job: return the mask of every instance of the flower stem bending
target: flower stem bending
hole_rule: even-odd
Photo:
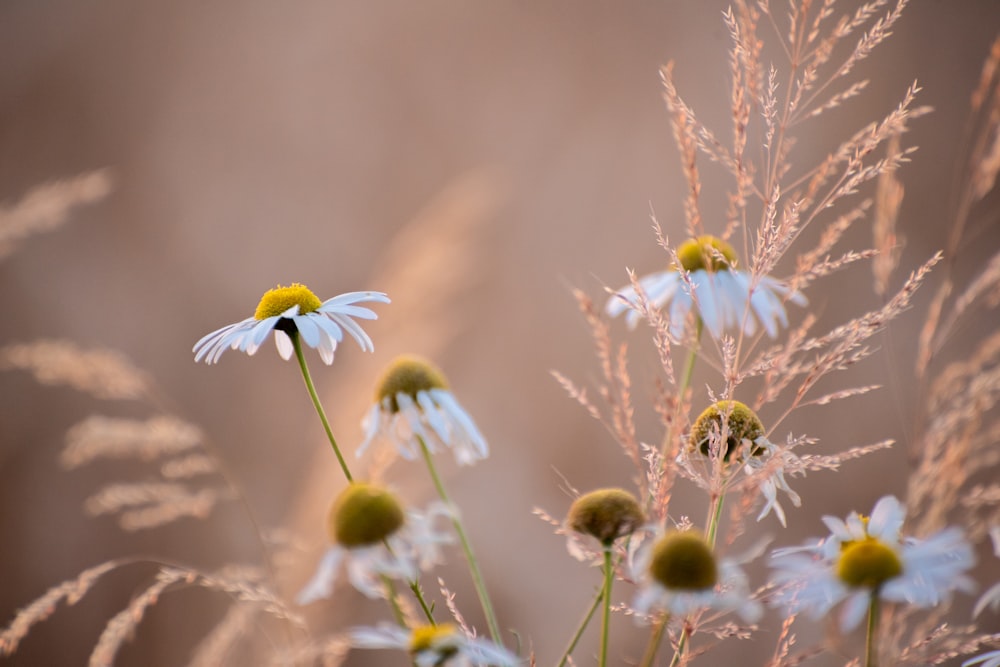
[[[461,521],[457,515],[453,514],[451,518],[469,567],[473,582],[487,621],[492,639],[502,646],[502,639],[495,613],[476,559]],[[436,470],[429,450],[423,438],[417,435],[421,450],[439,497],[451,507],[451,501]]]
[[[346,478],[350,482],[353,478],[333,434],[331,427],[316,391],[304,357],[298,331],[289,334],[293,344],[296,355],[307,389],[339,463]]]
[[[557,667],[564,667],[574,650],[582,635],[596,611],[605,596],[603,585],[599,590],[592,603],[581,622],[579,626],[557,664]]]

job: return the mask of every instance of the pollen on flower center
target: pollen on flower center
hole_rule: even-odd
[[[766,432],[757,415],[747,406],[739,401],[725,400],[716,403],[703,411],[694,424],[689,441],[691,449],[698,449],[703,455],[708,456],[712,437],[727,433],[725,450],[723,456],[725,461],[728,461],[732,453],[739,450],[742,441],[746,439],[753,443]],[[753,447],[751,453],[756,456],[763,452],[762,447]],[[727,417],[727,429],[723,429],[723,417]]]
[[[394,533],[404,524],[405,518],[403,510],[396,498],[389,492],[376,486],[362,482],[352,482],[336,499],[331,506],[328,522],[329,531],[333,540],[347,548],[361,547],[379,543]]]
[[[633,533],[644,520],[643,512],[634,496],[626,491],[616,488],[609,488],[594,491],[581,496],[574,501],[569,511],[567,523],[574,531],[593,536],[603,543],[610,543],[619,537]]]
[[[664,536],[654,545],[648,572],[655,580],[668,589],[677,590],[702,590],[711,588],[716,584],[718,577],[717,565],[711,549],[704,539],[696,533],[690,531],[670,533]]]
[[[876,538],[869,537],[865,539],[846,542],[842,545],[842,550],[837,565],[837,576],[849,586],[876,589],[887,581],[901,575],[903,570],[902,562],[895,550]]]
[[[682,267],[687,271],[703,270],[713,272],[734,268],[737,263],[737,257],[734,248],[728,243],[716,237],[708,235],[703,235],[684,242],[677,250],[677,256]]]
[[[441,641],[455,637],[457,633],[455,625],[448,623],[444,623],[436,626],[432,625],[419,626],[413,629],[409,645],[409,652],[414,655],[432,649],[446,657],[457,653],[458,647]]]
[[[411,397],[415,400],[419,392],[434,389],[447,389],[448,385],[443,373],[429,362],[422,358],[410,355],[403,355],[394,360],[386,370],[376,387],[375,396],[377,402],[381,403],[384,399],[389,398],[392,412],[399,412],[399,407],[396,398],[397,394],[402,393]]]
[[[304,285],[298,283],[294,283],[288,287],[279,286],[266,292],[261,298],[254,315],[254,319],[261,320],[280,315],[293,306],[299,305],[299,315],[315,311],[321,307],[322,303],[318,297]]]

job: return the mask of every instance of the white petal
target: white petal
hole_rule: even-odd
[[[297,596],[296,600],[299,605],[305,605],[320,599],[327,598],[331,595],[337,572],[344,555],[344,551],[336,546],[327,550],[317,567],[316,573]]]
[[[275,330],[275,342],[277,350],[282,359],[289,360],[294,352],[294,345],[289,336],[284,332],[280,330]]]

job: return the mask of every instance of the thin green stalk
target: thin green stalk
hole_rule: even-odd
[[[333,434],[331,427],[316,391],[304,357],[298,332],[296,331],[289,334],[292,341],[298,362],[308,391],[339,463],[346,478],[350,482],[353,478]]]
[[[425,616],[430,624],[436,626],[436,622],[433,616],[433,612],[427,604],[417,580],[414,580],[409,583],[410,588],[417,600]]]
[[[725,498],[725,493],[721,493],[718,497],[713,499],[710,509],[708,524],[706,528],[706,540],[709,546],[714,549],[719,525]]]
[[[687,640],[690,636],[687,626],[685,626],[678,644],[678,646],[670,663],[669,667],[676,667],[680,661],[686,648]]]
[[[502,646],[502,638],[498,622],[481,573],[470,543],[461,521],[457,515],[452,515],[451,520],[458,536],[469,567],[473,582],[487,621],[492,639]],[[436,470],[431,454],[422,437],[417,436],[423,456],[439,496],[447,505],[452,506],[450,499]]]
[[[380,577],[387,592],[387,598],[393,613],[394,618],[396,622],[400,627],[405,629],[407,626],[405,616],[398,602],[394,584],[391,579],[387,575],[381,574]]]
[[[564,667],[575,648],[585,630],[600,604],[605,597],[605,592],[603,586],[598,592],[563,654],[556,667]]]
[[[612,565],[612,561],[611,542],[604,544],[604,558],[603,563],[604,575],[603,600],[602,628],[601,635],[599,667],[606,667],[607,661],[610,618],[610,605],[611,591],[614,578],[614,569]]]
[[[869,608],[866,641],[866,650],[865,667],[877,667],[878,659],[878,645],[877,636],[878,624],[880,612],[878,591],[877,589],[872,592]]]
[[[640,667],[652,667],[658,649],[670,618],[669,614],[663,614],[654,627],[642,659],[640,663]]]
[[[696,319],[696,332],[694,345],[689,351],[677,390],[677,397],[679,402],[682,401],[685,394],[690,386],[700,347],[700,340],[704,327],[702,319],[699,315]],[[661,452],[663,456],[663,466],[666,466],[666,460],[671,450],[673,438],[673,429],[668,426],[661,448]]]

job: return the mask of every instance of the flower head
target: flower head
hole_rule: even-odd
[[[372,310],[355,304],[369,302],[390,303],[389,298],[382,292],[353,292],[340,295],[322,302],[304,285],[294,283],[287,287],[280,286],[265,293],[261,299],[253,316],[210,333],[199,340],[193,348],[196,362],[204,359],[207,364],[216,363],[226,349],[237,349],[250,355],[254,355],[273,330],[276,347],[280,356],[287,361],[293,353],[294,348],[291,336],[299,334],[306,345],[317,349],[324,363],[331,364],[338,344],[343,340],[345,330],[356,340],[362,350],[373,351],[373,344],[369,336],[352,318],[373,320],[378,318]]]
[[[758,522],[773,511],[784,526],[786,522],[785,513],[778,499],[777,490],[784,491],[795,506],[799,506],[801,501],[798,495],[788,484],[785,478],[786,467],[797,471],[798,458],[787,447],[780,447],[768,440],[763,424],[755,412],[744,403],[734,400],[719,401],[705,409],[695,421],[688,439],[688,448],[678,456],[678,463],[690,468],[689,457],[701,455],[711,461],[721,458],[723,463],[728,465],[732,459],[742,465],[745,478],[742,482],[735,475],[727,477],[730,485],[754,484],[765,498],[765,505],[758,517]]]
[[[617,488],[609,488],[593,491],[577,498],[571,505],[567,519],[568,526],[575,532],[594,537],[603,544],[608,544],[619,538],[634,532],[644,522],[644,515],[638,502],[631,493]]]
[[[451,624],[441,624],[434,626],[420,626],[409,630],[386,624],[381,624],[376,627],[355,627],[350,633],[352,645],[358,648],[402,650],[408,652],[418,667],[470,667],[474,665],[490,665],[498,667],[512,667],[520,662],[516,655],[490,641],[469,636]]]
[[[389,441],[404,458],[415,459],[420,451],[420,439],[433,453],[441,446],[451,448],[459,464],[467,465],[488,457],[488,446],[472,419],[450,392],[443,372],[420,357],[405,355],[392,362],[377,385],[374,402],[363,422],[366,436],[358,451],[359,456],[377,437]]]
[[[787,326],[787,316],[784,305],[785,300],[801,305],[807,303],[803,295],[770,276],[756,276],[739,269],[736,252],[730,244],[716,237],[707,235],[687,240],[677,250],[677,261],[667,270],[647,275],[639,280],[639,285],[652,308],[660,309],[670,304],[669,319],[671,332],[676,338],[682,335],[687,317],[693,306],[697,307],[697,314],[713,337],[719,338],[724,330],[742,327],[745,334],[752,335],[756,330],[758,320],[770,337],[776,337],[779,325]],[[639,297],[634,286],[626,286],[612,295],[604,309],[611,318],[627,311],[626,322],[633,329],[642,317]]]
[[[404,510],[396,497],[387,490],[365,482],[352,482],[332,503],[328,516],[327,526],[332,545],[322,559],[314,576],[297,597],[298,604],[307,604],[330,595],[341,567],[346,568],[350,582],[368,597],[376,598],[382,596],[381,576],[411,581],[416,578],[419,570],[427,569],[440,561],[440,545],[452,541],[448,534],[438,532],[434,527],[435,518],[450,516],[450,511],[441,503],[432,505],[426,513]]]
[[[747,622],[755,622],[761,615],[760,604],[752,598],[747,577],[738,564],[731,560],[717,558],[710,546],[700,534],[692,531],[675,531],[666,533],[639,551],[634,566],[641,587],[634,604],[636,611],[646,614],[655,608],[680,617],[700,610],[735,611]]]
[[[924,540],[900,537],[906,512],[894,496],[886,496],[877,501],[870,518],[853,513],[844,521],[828,516],[822,519],[832,533],[825,538],[799,547],[775,550],[772,555],[773,580],[781,586],[775,600],[791,612],[804,611],[818,618],[845,600],[841,615],[841,627],[846,631],[856,626],[864,616],[872,594],[884,600],[924,607],[934,606],[948,599],[953,590],[971,591],[973,584],[964,573],[974,565],[973,551],[959,529],[945,529]]]

